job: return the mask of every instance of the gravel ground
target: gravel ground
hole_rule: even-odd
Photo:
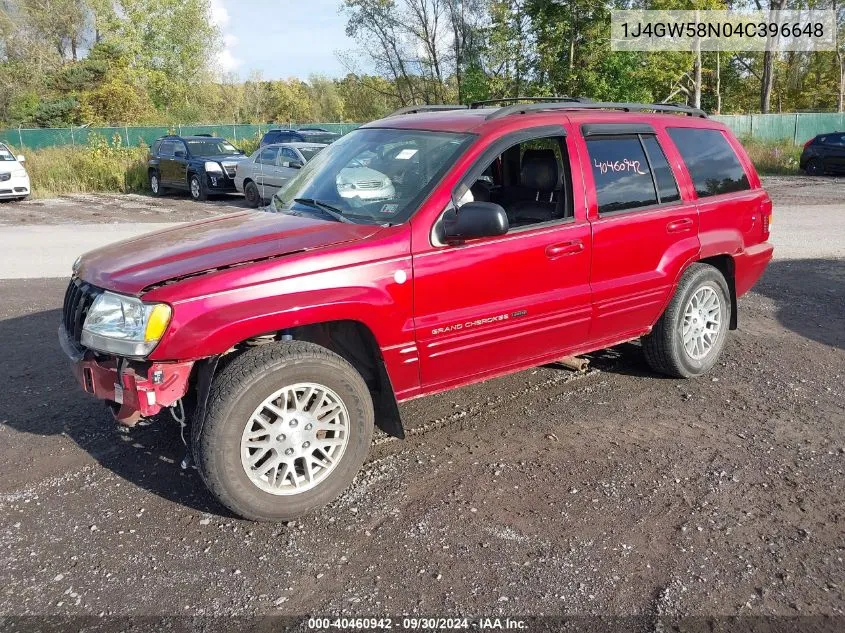
[[[284,525],[253,524],[233,518],[206,493],[196,473],[178,469],[183,454],[177,425],[167,419],[126,431],[116,430],[105,410],[77,390],[54,337],[65,280],[0,281],[0,378],[5,387],[0,410],[0,614],[243,615],[305,614],[580,615],[665,617],[782,616],[807,631],[812,616],[832,616],[820,631],[845,629],[845,503],[843,499],[845,460],[845,259],[835,253],[845,240],[845,210],[839,181],[824,179],[803,190],[805,178],[768,181],[776,206],[776,226],[790,258],[775,260],[755,290],[740,301],[740,330],[731,334],[723,359],[709,376],[692,382],[661,378],[648,371],[638,345],[628,344],[593,355],[590,371],[580,374],[550,365],[401,406],[409,437],[404,443],[378,435],[363,471],[342,498],[304,520]],[[828,220],[807,233],[798,206]]]

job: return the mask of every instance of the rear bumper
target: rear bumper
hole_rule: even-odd
[[[162,408],[172,406],[187,393],[193,362],[167,363],[154,362],[148,363],[131,362],[115,357],[96,359],[92,352],[80,348],[68,336],[64,326],[59,325],[59,342],[72,364],[72,371],[83,390],[97,398],[115,404],[115,417],[120,421],[129,420],[156,415]]]
[[[773,247],[768,241],[746,248],[742,253],[735,256],[735,277],[736,293],[738,297],[749,291],[762,275],[773,256]]]

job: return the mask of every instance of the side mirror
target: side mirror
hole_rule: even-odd
[[[23,163],[27,160],[26,159],[24,155],[17,155],[16,158],[17,162],[22,163]]]
[[[186,152],[182,150],[177,150],[174,155],[175,155],[176,158],[185,158],[186,156]]]
[[[303,163],[300,161],[290,161],[289,166],[290,167],[296,169],[300,169],[303,167]]]
[[[447,241],[463,240],[504,235],[509,231],[509,224],[506,212],[500,205],[488,202],[468,202],[455,211],[447,212],[444,216],[444,233]]]

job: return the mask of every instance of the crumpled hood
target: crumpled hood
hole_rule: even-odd
[[[362,239],[380,231],[380,226],[343,223],[276,213],[248,211],[191,223],[115,243],[85,254],[82,258],[78,274],[84,280],[98,287],[137,296],[147,287],[172,279],[221,267],[299,252]]]

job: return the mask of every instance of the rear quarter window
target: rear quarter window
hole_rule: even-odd
[[[740,161],[727,139],[721,131],[712,129],[680,128],[667,128],[668,133],[682,157],[689,171],[699,198],[746,190],[750,189],[750,183]]]

